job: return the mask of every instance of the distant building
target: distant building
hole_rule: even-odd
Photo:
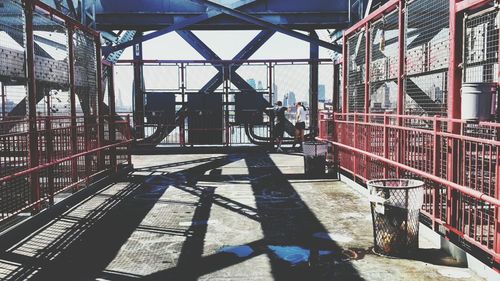
[[[263,81],[258,81],[257,86],[256,90],[257,89],[260,90],[264,89],[262,82]]]
[[[286,107],[291,107],[295,105],[296,101],[296,97],[294,92],[290,92],[285,95],[285,100],[283,101],[283,105]]]
[[[271,103],[273,103],[277,101],[277,98],[276,98],[278,95],[278,85],[273,83],[272,95],[272,99]]]
[[[256,89],[257,88],[255,79],[251,78],[251,79],[246,80],[247,83],[254,89]]]
[[[325,102],[326,98],[326,89],[324,84],[319,84],[318,87],[318,101],[323,102]]]

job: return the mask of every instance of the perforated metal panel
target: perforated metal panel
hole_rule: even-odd
[[[370,48],[370,112],[383,112],[387,110],[396,110],[397,88],[398,60],[398,53],[399,49],[398,44],[399,35],[398,30],[398,10],[384,16],[379,20],[372,24],[372,29],[370,35]]]
[[[365,58],[366,54],[365,41],[365,31],[361,31],[351,36],[347,41],[348,57],[347,73],[348,81],[347,97],[348,99],[348,112],[364,112],[365,100],[365,85],[364,80],[366,68],[365,65]]]
[[[499,17],[498,9],[492,9],[489,11],[466,16],[465,21],[465,32],[464,59],[464,73],[463,80],[466,82],[498,82],[498,53]]]
[[[8,1],[3,1],[0,7],[0,77],[23,78],[25,77],[25,59],[24,52],[25,44],[24,25],[25,21],[23,9],[19,0],[12,0]]]
[[[97,115],[97,76],[95,43],[92,37],[79,30],[76,30],[74,36],[75,77],[77,89],[77,93],[83,112],[89,115]]]
[[[420,0],[414,0],[407,3],[406,24],[406,68],[405,91],[405,113],[416,115],[446,115],[447,79],[449,48],[449,1],[445,0],[436,0],[432,1]]]

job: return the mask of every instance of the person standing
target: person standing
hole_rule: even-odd
[[[295,135],[294,142],[292,147],[294,148],[295,147],[298,142],[299,144],[299,150],[302,149],[302,144],[304,140],[304,135],[306,116],[306,110],[302,103],[303,102],[298,102],[296,105],[295,127]]]
[[[281,148],[281,146],[283,139],[285,128],[285,124],[286,120],[285,113],[287,110],[287,108],[283,106],[281,101],[277,101],[275,106],[276,107],[272,108],[276,122],[274,129],[274,137],[276,141],[277,145],[277,152],[284,152]]]

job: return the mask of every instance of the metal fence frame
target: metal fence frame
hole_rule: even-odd
[[[231,84],[231,73],[247,66],[260,66],[266,70],[266,80],[262,89],[252,89],[261,94],[268,100],[276,99],[274,86],[279,66],[309,66],[314,63],[319,64],[321,72],[321,66],[330,67],[334,73],[334,66],[339,67],[329,59],[284,59],[266,60],[261,60],[118,60],[115,67],[125,66],[130,67],[137,65],[148,67],[155,66],[175,66],[179,67],[178,83],[174,83],[179,88],[171,89],[161,89],[157,91],[163,94],[175,94],[178,98],[176,102],[177,109],[187,107],[187,97],[191,94],[208,94],[204,89],[188,88],[189,66],[203,66],[222,69],[222,83],[217,89],[209,92],[223,96],[223,103],[224,123],[223,128],[211,129],[209,124],[201,130],[208,133],[223,133],[223,142],[219,145],[230,146],[253,145],[252,141],[245,134],[245,125],[235,123],[232,119],[236,103],[228,98],[238,93],[249,89],[242,90]],[[177,128],[162,140],[161,145],[178,146],[194,145],[189,140],[189,129],[186,121],[179,124],[165,124]],[[149,123],[144,121],[145,107],[142,103],[135,103],[133,108],[134,122],[133,126],[136,132],[143,131],[146,138],[154,133],[158,125],[154,123]],[[271,118],[264,116],[264,123],[250,128],[258,137],[271,138],[272,125]],[[142,95],[155,92],[147,89]],[[290,115],[288,120],[293,120],[294,116]]]
[[[124,165],[131,165],[130,151],[131,135],[128,117],[120,118],[116,115],[114,108],[114,90],[113,79],[108,79],[108,107],[104,102],[103,62],[101,62],[101,45],[100,34],[38,0],[17,0],[14,4],[23,8],[25,44],[24,49],[26,65],[26,78],[27,94],[26,98],[27,114],[22,116],[4,116],[0,122],[1,155],[0,176],[0,222],[23,212],[37,213],[42,209],[53,204],[55,195],[65,191],[73,192],[91,183],[96,179],[116,171]],[[46,116],[39,115],[36,109],[39,99],[37,90],[38,86],[35,55],[34,15],[49,20],[55,20],[63,26],[67,32],[68,72],[68,84],[70,99],[70,108],[68,115],[62,116]],[[75,53],[75,33],[81,34],[91,39],[90,48],[95,54],[95,67],[92,71],[96,81],[95,89],[90,90],[88,101],[95,104],[95,112],[83,116],[77,115],[76,100],[79,82],[76,78]],[[112,65],[104,62],[104,67],[112,73]]]
[[[498,271],[500,270],[500,163],[499,159],[500,135],[500,123],[486,122],[471,125],[461,120],[461,107],[460,90],[462,82],[464,44],[463,39],[464,21],[468,12],[475,12],[493,7],[498,7],[499,1],[485,0],[449,1],[449,36],[448,71],[446,109],[443,116],[428,116],[406,115],[404,111],[406,62],[405,54],[407,30],[405,24],[408,0],[391,0],[382,6],[344,32],[344,42],[348,42],[348,38],[360,30],[365,30],[365,36],[370,37],[371,24],[389,13],[396,11],[399,19],[398,30],[398,65],[396,81],[398,87],[396,111],[383,114],[371,113],[366,103],[363,112],[348,112],[349,91],[349,55],[343,57],[342,113],[321,113],[320,118],[320,139],[329,141],[334,147],[331,157],[336,164],[356,181],[362,183],[375,178],[406,177],[415,177],[423,179],[426,183],[426,195],[421,220],[437,232],[456,243]],[[365,100],[369,102],[370,72],[370,56],[366,55],[364,72]],[[368,55],[370,48],[370,40],[365,40],[365,50]],[[344,54],[348,54],[348,46],[344,43]]]

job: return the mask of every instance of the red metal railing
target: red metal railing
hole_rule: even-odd
[[[465,241],[489,254],[497,264],[500,260],[498,226],[500,222],[499,212],[500,198],[500,123],[483,123],[472,125],[460,120],[436,117],[421,117],[389,114],[323,113],[320,119],[320,139],[327,140],[334,145],[334,161],[355,179],[363,181],[381,178],[404,177],[419,178],[425,181],[425,197],[422,213],[433,228],[445,227],[447,234],[457,235]],[[442,124],[452,124],[460,127],[460,134],[447,133]],[[455,155],[455,163],[447,163],[448,152]],[[448,175],[449,171],[459,176],[450,181]]]
[[[463,77],[468,82],[500,82],[499,61],[498,28],[492,23],[499,13],[498,0],[431,1],[419,0],[391,0],[345,31],[342,67],[342,113],[324,113],[320,118],[320,138],[330,141],[334,147],[332,158],[343,171],[352,175],[353,179],[362,182],[370,179],[398,177],[421,178],[426,184],[425,203],[422,210],[423,221],[440,233],[463,244],[469,253],[491,257],[493,267],[499,268],[500,254],[499,215],[500,171],[499,165],[500,123],[468,124],[461,120],[461,89]],[[500,109],[497,105],[496,116],[500,119]],[[487,36],[477,30],[486,30],[487,25]],[[473,46],[466,42],[476,42]]]
[[[71,117],[54,116],[37,117],[37,136],[38,142],[37,155],[40,162],[36,167],[29,167],[27,158],[33,156],[29,154],[28,140],[30,136],[30,132],[15,129],[13,133],[7,132],[0,135],[0,222],[21,212],[29,210],[38,211],[44,206],[53,204],[54,196],[59,193],[67,190],[76,191],[84,184],[88,184],[95,178],[110,171],[115,171],[119,166],[130,165],[130,155],[131,135],[128,117],[124,120],[113,121],[112,126],[106,125],[105,142],[103,146],[98,147],[96,137],[87,136],[96,133],[97,125],[88,122],[84,123],[84,117],[76,117],[76,129],[71,125],[73,122]],[[24,128],[27,120],[19,120],[17,121],[0,121],[0,128],[8,124],[9,128]],[[71,138],[71,132],[74,128],[77,132],[77,151],[73,153]],[[30,178],[31,174],[38,174],[39,184],[35,190],[30,185]],[[105,164],[104,169],[99,169],[97,162],[100,154],[104,154]]]

